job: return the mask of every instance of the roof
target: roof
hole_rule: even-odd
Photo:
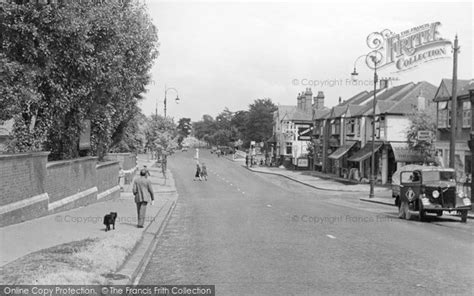
[[[377,100],[379,101],[392,100],[397,100],[401,98],[403,94],[408,92],[415,87],[415,84],[412,82],[409,83],[389,88],[383,93],[377,96]]]
[[[331,109],[331,114],[330,112],[329,118],[338,118],[342,116],[347,110],[347,106],[345,105],[338,105],[340,106],[336,106]]]
[[[434,97],[434,101],[439,101],[448,100],[451,98],[452,94],[452,79],[442,79],[442,80],[438,88]],[[469,96],[469,89],[473,89],[474,81],[473,79],[468,80],[462,79],[458,79],[457,82],[457,97],[465,96]]]
[[[344,104],[355,104],[354,101],[356,101],[361,98],[366,96],[368,93],[367,91],[363,91],[350,98],[346,100],[345,100]]]
[[[364,105],[360,106],[359,110],[356,110],[356,112],[352,113],[351,114],[352,117],[362,116],[363,115],[373,108],[373,101],[369,102]]]
[[[306,112],[300,109],[299,109],[295,106],[280,105],[277,110],[279,117],[280,120],[285,120],[290,121],[294,120],[301,121],[312,121],[312,115],[310,112]]]
[[[424,98],[429,100],[434,97],[437,89],[433,84],[423,81],[416,84],[417,85],[402,97],[395,103],[390,104],[383,109],[382,108],[382,104],[379,108],[379,113],[404,114],[413,113],[413,108],[418,105],[418,97],[422,96]]]
[[[313,118],[314,120],[327,119],[331,112],[331,109],[325,107],[322,109],[315,110],[315,112]]]

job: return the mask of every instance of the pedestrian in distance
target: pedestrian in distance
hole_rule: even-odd
[[[146,177],[147,178],[151,176],[151,175],[146,165],[144,165],[143,168],[146,172],[145,178]]]
[[[201,181],[202,181],[201,174],[201,168],[198,162],[196,165],[196,171],[193,181],[196,181],[196,178]]]
[[[246,154],[245,159],[245,163],[248,168],[249,165],[249,158],[248,154]]]
[[[203,164],[202,162],[200,177],[206,181],[207,181],[207,168],[204,162]]]
[[[147,177],[147,172],[144,168],[140,172],[140,177],[134,180],[133,187],[132,191],[134,195],[137,208],[137,213],[138,219],[137,228],[143,228],[146,214],[146,208],[148,203],[152,203],[150,204],[153,205],[154,199],[154,195],[152,186],[151,182]]]

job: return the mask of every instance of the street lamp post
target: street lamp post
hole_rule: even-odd
[[[179,100],[179,95],[177,90],[175,88],[171,87],[167,88],[165,84],[164,104],[164,116],[166,119],[167,103],[167,94],[168,90],[172,90],[176,92],[176,96],[175,100],[177,104],[178,103],[180,99]],[[158,99],[157,101],[155,112],[157,116],[158,114]]]
[[[375,50],[366,55],[359,56],[354,63],[354,70],[351,74],[354,80],[358,74],[356,70],[356,62],[362,57],[366,57],[366,62],[368,58],[371,60],[374,66],[374,85],[372,119],[372,138],[371,143],[372,147],[371,158],[371,163],[370,182],[369,180],[370,187],[369,198],[374,198],[375,174],[375,124],[376,102],[376,91],[378,79],[377,70],[377,64],[381,61],[378,57],[379,52]]]

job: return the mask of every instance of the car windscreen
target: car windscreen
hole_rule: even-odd
[[[439,181],[443,181],[454,182],[455,180],[454,172],[448,171],[426,171],[424,172],[423,173],[423,182],[428,183],[436,182]]]

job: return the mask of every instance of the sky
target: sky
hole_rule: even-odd
[[[473,5],[471,1],[462,2],[400,1],[395,2],[381,1],[372,2],[364,1],[319,1],[315,2],[229,1],[210,2],[196,1],[169,1],[145,0],[150,16],[158,30],[159,54],[151,71],[152,78],[140,106],[145,115],[163,114],[165,87],[174,88],[167,91],[167,115],[177,120],[183,116],[198,122],[205,113],[214,117],[227,108],[231,111],[246,110],[257,99],[269,98],[277,105],[296,105],[296,96],[310,86],[314,96],[320,91],[324,92],[326,106],[331,107],[337,104],[340,97],[345,100],[362,91],[373,89],[373,71],[358,57],[371,51],[366,42],[368,35],[388,29],[397,34],[415,27],[439,21],[438,37],[453,41],[457,33],[461,49],[458,58],[458,79],[473,79]],[[451,78],[453,71],[452,47],[448,44],[445,58],[433,60],[406,71],[396,72],[393,66],[378,71],[379,77],[392,77],[389,87],[411,82],[427,81],[438,87],[442,78]],[[356,86],[350,79],[355,64],[359,74]],[[178,94],[180,99],[178,105],[174,102]]]

